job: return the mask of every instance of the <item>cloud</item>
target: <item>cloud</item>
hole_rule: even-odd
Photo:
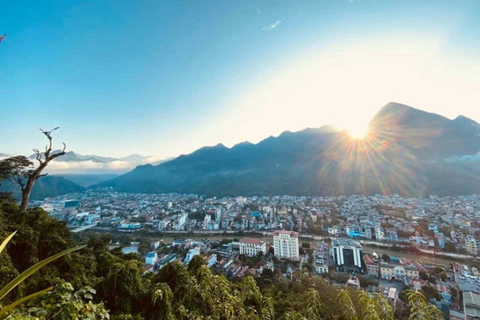
[[[480,163],[480,152],[477,153],[473,155],[470,155],[454,156],[446,159],[446,161],[451,162],[455,162],[468,163],[472,164],[473,163]]]
[[[278,20],[271,24],[263,27],[262,30],[265,31],[271,31],[278,27],[284,20],[283,18],[282,20]]]
[[[164,158],[153,156],[147,156],[143,157],[138,155],[133,155],[107,162],[103,162],[92,160],[68,161],[62,161],[60,157],[49,163],[49,164],[45,171],[50,174],[97,174],[112,173],[121,174],[129,171],[140,165],[150,164],[157,165],[161,163],[173,159],[171,158]],[[0,160],[10,157],[10,155],[0,153]],[[34,161],[34,165],[36,166],[38,162]]]
[[[107,163],[103,163],[95,162],[90,160],[86,161],[62,161],[56,160],[52,161],[46,169],[47,172],[53,174],[74,174],[97,173],[122,173],[133,169],[135,166],[134,164],[124,161],[118,160]]]
[[[115,160],[107,163],[89,160],[81,161],[62,161],[59,159],[52,161],[46,169],[47,172],[51,174],[91,174],[112,173],[116,173],[120,174],[132,170],[139,165],[151,164],[155,165],[171,159],[160,158],[158,157],[148,156],[140,161]]]

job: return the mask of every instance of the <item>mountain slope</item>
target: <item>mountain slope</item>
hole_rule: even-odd
[[[46,176],[39,179],[34,186],[32,191],[31,198],[33,200],[42,200],[48,197],[53,197],[61,195],[70,193],[81,192],[85,190],[85,188],[69,180],[62,177],[56,176]],[[1,182],[0,189],[1,192],[11,192],[13,196],[17,199],[21,199],[21,192],[19,186],[15,183],[9,180],[5,180]]]
[[[56,175],[54,176],[62,177],[75,183],[83,187],[88,187],[114,178],[118,176],[119,175],[113,174],[65,174],[63,175]]]
[[[206,147],[157,166],[148,165],[136,167],[133,171],[96,186],[111,186],[120,191],[156,193],[169,192],[180,192],[213,195],[295,194],[302,195],[332,195],[358,193],[366,194],[377,193],[389,194],[396,193],[407,196],[415,196],[429,194],[459,194],[480,192],[480,169],[465,162],[450,160],[474,154],[480,151],[480,126],[472,120],[462,117],[453,120],[396,103],[389,103],[371,120],[369,137],[364,140],[355,140],[345,132],[341,132],[325,127],[294,132],[285,132],[277,137],[270,137],[256,144],[242,143],[229,149],[221,144],[213,147]]]

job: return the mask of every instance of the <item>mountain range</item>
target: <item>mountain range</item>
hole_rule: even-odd
[[[228,148],[222,144],[201,148],[190,154],[180,156],[171,160],[155,164],[144,164],[153,161],[150,157],[135,155],[119,158],[77,154],[72,151],[51,163],[49,170],[50,175],[40,180],[34,188],[32,198],[37,199],[81,191],[85,188],[112,187],[119,191],[141,193],[160,193],[173,192],[202,194],[212,196],[237,195],[275,195],[279,194],[302,195],[397,194],[404,196],[453,195],[480,193],[480,124],[466,117],[459,116],[453,120],[397,103],[389,103],[376,114],[369,124],[369,133],[365,139],[354,139],[345,131],[340,131],[331,126],[311,128],[296,132],[285,131],[277,137],[271,136],[256,144],[244,142]],[[0,190],[18,192],[18,187],[7,181],[1,185]],[[9,155],[0,154],[3,158]]]
[[[99,183],[95,187],[114,187],[117,191],[148,193],[176,192],[205,194],[211,196],[236,195],[271,195],[280,194],[303,195],[382,194],[399,194],[403,196],[422,196],[431,194],[450,195],[480,193],[480,125],[467,117],[460,116],[453,120],[397,103],[389,103],[380,110],[370,122],[368,136],[361,140],[352,138],[347,131],[339,131],[329,126],[310,128],[297,132],[284,132],[277,137],[270,137],[256,144],[244,142],[227,149],[222,143],[212,147],[205,147],[187,155],[182,155],[170,161],[157,165],[140,165],[133,170],[110,180]]]

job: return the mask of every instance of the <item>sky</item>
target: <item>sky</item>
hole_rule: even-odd
[[[8,36],[0,45],[0,153],[26,154],[45,143],[37,128],[62,127],[54,135],[56,142],[65,141],[68,149],[78,153],[119,157],[135,153],[163,158],[191,152],[203,146],[224,143],[227,147],[245,141],[257,142],[269,136],[328,124],[353,131],[361,130],[381,107],[392,100],[451,118],[461,114],[480,122],[480,0],[463,1],[373,0],[278,0],[260,1],[238,0],[143,1],[139,0],[28,1],[3,1],[0,6],[0,33]]]

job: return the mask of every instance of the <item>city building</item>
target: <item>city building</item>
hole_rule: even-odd
[[[260,252],[266,253],[266,245],[265,241],[259,239],[253,238],[242,238],[239,243],[239,248],[240,254],[243,254],[247,256],[255,256]]]
[[[378,240],[384,240],[385,238],[385,233],[383,228],[381,227],[375,227],[375,239]]]
[[[462,294],[464,307],[465,319],[469,320],[474,319],[480,319],[480,295],[476,294],[472,292],[463,292]]]
[[[394,266],[383,262],[381,262],[380,265],[380,275],[381,279],[387,280],[391,280],[393,279],[395,275],[394,270]]]
[[[380,269],[379,264],[374,261],[370,255],[364,255],[364,261],[366,266],[367,274],[367,275],[371,276],[376,277],[378,278]]]
[[[209,255],[210,256],[204,258],[206,263],[207,267],[212,267],[216,264],[217,260],[217,254],[213,254]]]
[[[335,264],[335,270],[343,272],[351,272],[364,273],[365,267],[362,256],[362,247],[359,243],[349,239],[334,239],[332,242],[332,253]]]
[[[228,244],[221,245],[217,250],[217,253],[221,256],[229,258],[232,254],[233,249],[232,248],[232,243],[228,243]]]
[[[473,236],[469,235],[465,238],[465,245],[466,251],[470,253],[471,254],[476,255],[477,253],[477,242],[475,238]]]
[[[195,255],[196,256],[200,254],[200,251],[196,248],[191,248],[187,253],[184,262],[185,265],[188,265]]]
[[[298,233],[292,231],[278,230],[279,231],[274,231],[273,235],[274,245],[274,255],[279,258],[283,258],[293,260],[299,260],[299,238]]]
[[[157,253],[155,252],[150,252],[146,254],[145,259],[145,264],[153,265],[157,262],[158,258]]]

